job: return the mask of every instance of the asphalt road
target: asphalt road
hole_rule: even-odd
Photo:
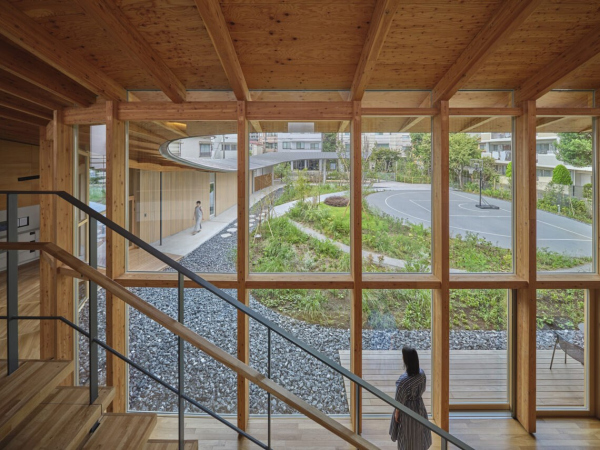
[[[479,196],[450,190],[450,232],[452,236],[465,235],[469,232],[475,233],[496,245],[505,248],[512,248],[512,203],[490,198],[485,198],[489,203],[499,206],[499,210],[485,210],[475,207],[479,202]],[[592,257],[592,226],[564,217],[538,210],[537,215],[537,231],[538,247],[574,256]],[[389,190],[372,194],[367,197],[368,204],[387,214],[404,219],[415,224],[431,227],[431,190],[421,186],[417,189]]]

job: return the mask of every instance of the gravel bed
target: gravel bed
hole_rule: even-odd
[[[345,414],[349,413],[343,381],[340,375],[279,336],[272,332],[271,378],[327,414]],[[187,395],[219,414],[235,414],[237,378],[234,373],[198,350],[186,344],[185,351],[185,389]],[[173,335],[135,310],[129,309],[129,357],[173,386],[177,387],[177,342]],[[232,355],[236,356],[237,310],[217,297],[201,289],[185,289],[185,325]],[[314,325],[284,316],[267,308],[250,296],[250,307],[334,361],[340,363],[339,350],[349,350],[350,330]],[[234,256],[237,242],[236,235],[224,239],[218,234],[187,255],[179,262],[195,272],[235,272]],[[134,369],[129,368],[130,409],[141,411],[177,411],[177,399],[174,394]],[[419,350],[431,350],[431,334],[429,330],[389,330],[363,330],[363,348],[374,350],[397,350],[408,344]],[[450,331],[450,350],[505,350],[507,346],[506,331]],[[250,365],[267,376],[267,333],[266,328],[251,319],[250,324]],[[177,317],[177,289],[133,288],[133,292],[173,318]],[[254,414],[267,414],[267,394],[251,383],[250,388],[250,412]],[[88,379],[87,338],[79,337],[81,382]],[[554,334],[552,330],[537,330],[537,349],[552,349],[554,345]],[[105,308],[104,291],[99,289],[99,335],[104,340]],[[583,345],[583,333],[577,330],[562,331],[566,338],[579,345]],[[272,399],[272,412],[276,414],[295,412],[282,402]],[[101,383],[105,382],[105,352],[100,350]],[[80,311],[80,323],[87,329],[87,306]],[[235,298],[236,290],[225,290]],[[200,412],[190,405],[188,412]],[[233,221],[226,228],[235,227],[237,222]],[[255,205],[250,214],[257,213]]]

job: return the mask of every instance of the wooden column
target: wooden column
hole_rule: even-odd
[[[248,237],[248,212],[249,198],[248,179],[248,127],[246,119],[246,103],[238,100],[237,105],[238,160],[237,199],[238,244],[237,259],[238,299],[248,306],[249,302],[249,292],[246,288],[245,284],[249,269],[247,249]],[[249,413],[249,384],[246,378],[238,375],[237,382],[238,427],[243,430],[247,429]],[[249,320],[247,315],[238,310],[237,323],[238,359],[244,363],[249,365]]]
[[[522,115],[516,119],[516,133],[514,159],[514,197],[516,205],[515,210],[515,268],[517,275],[529,281],[528,288],[517,290],[516,319],[516,385],[516,403],[514,407],[517,419],[528,433],[536,432],[536,269],[536,204],[536,108],[535,101],[527,101],[522,104]]]
[[[126,226],[125,221],[127,201],[126,182],[126,171],[125,124],[117,118],[117,103],[108,100],[106,104],[106,201],[107,207],[106,212],[107,218],[124,227]],[[122,300],[106,292],[106,332],[107,344],[121,353],[126,354],[126,305]],[[126,389],[127,383],[127,375],[126,364],[121,360],[107,353],[107,385],[115,387],[116,393],[115,398],[112,403],[112,412],[125,412],[127,395]],[[109,278],[116,278],[125,272],[125,255],[126,243],[124,238],[107,229],[106,252],[106,273]]]
[[[449,106],[447,101],[439,101],[439,113],[433,117],[433,150],[432,205],[432,273],[441,280],[441,288],[433,290],[432,309],[432,408],[433,418],[439,427],[449,430]]]
[[[73,194],[73,170],[74,162],[73,158],[74,148],[72,127],[64,124],[63,111],[55,111],[53,122],[53,154],[54,176],[54,189]],[[55,197],[54,222],[54,242],[60,247],[70,253],[73,253],[73,207],[70,203]],[[56,315],[65,317],[69,320],[74,321],[73,284],[72,278],[56,272],[55,277],[56,282],[55,300]],[[56,327],[55,356],[57,360],[74,360],[75,331],[65,324],[58,323]],[[74,381],[74,373],[64,381],[62,385],[72,385]]]
[[[588,333],[585,344],[589,353],[589,357],[585,363],[585,367],[588,367],[587,379],[589,402],[589,407],[591,415],[600,419],[600,360],[599,356],[600,342],[600,309],[598,304],[600,293],[600,289],[590,289],[587,297],[588,301],[585,319],[585,323],[587,327]]]
[[[56,264],[53,258],[42,256],[40,260],[40,315],[56,315],[56,300]],[[51,121],[47,127],[40,127],[40,146],[39,150],[40,182],[40,190],[54,190],[54,152],[52,135],[54,125]],[[40,242],[55,242],[54,212],[55,197],[50,195],[40,195]],[[52,359],[56,357],[56,321],[50,320],[40,322],[40,359]]]
[[[354,281],[354,288],[351,293],[351,328],[350,337],[351,359],[351,371],[362,378],[362,255],[362,138],[361,101],[354,101],[351,134],[352,143],[351,148],[351,172],[350,176],[351,188],[351,237],[352,241],[350,254],[351,274]],[[355,385],[351,382],[351,394],[350,411],[353,431],[360,433],[362,428],[362,417],[356,414],[357,406],[362,412],[362,397],[356,395]]]

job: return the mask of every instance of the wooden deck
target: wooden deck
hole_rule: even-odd
[[[450,404],[469,403],[508,403],[507,370],[507,352],[494,350],[452,350],[450,356]],[[557,350],[553,369],[549,370],[552,350],[537,351],[537,407],[584,407],[584,368],[580,363],[568,357],[565,365],[564,352]],[[363,378],[392,397],[395,393],[395,382],[400,374],[404,372],[401,355],[401,351],[384,350],[380,351],[363,351]],[[363,409],[364,414],[389,414],[391,408],[368,392],[364,394]],[[431,352],[423,350],[419,352],[421,366],[428,378],[428,387],[423,397],[428,411],[431,411]],[[340,351],[341,364],[350,369],[349,350]],[[349,381],[344,379],[348,401],[350,396]]]

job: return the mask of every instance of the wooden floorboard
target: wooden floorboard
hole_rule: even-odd
[[[130,248],[128,255],[128,270],[138,272],[158,272],[163,270],[167,265],[140,248]],[[178,261],[184,256],[175,254],[163,253],[168,257],[176,261]]]
[[[84,450],[125,450],[142,448],[147,442],[156,424],[157,418],[155,414],[130,413],[128,414],[107,414],[102,417],[99,426],[82,448]]]
[[[77,449],[94,425],[100,418],[102,413],[114,398],[115,390],[111,387],[100,387],[99,396],[93,404],[89,405],[89,389],[85,387],[60,387],[55,390],[0,443],[0,448],[9,450],[32,449],[42,448],[68,450]]]
[[[563,450],[596,449],[600,448],[600,421],[593,419],[541,419],[537,421],[538,432],[534,435],[527,434],[517,421],[507,418],[474,419],[468,418],[450,418],[450,432],[477,449],[488,450],[529,450],[533,449],[554,450]],[[281,450],[309,450],[313,449],[348,450],[354,448],[305,417],[298,416],[286,418],[275,417],[272,423],[272,447]],[[200,450],[252,450],[259,447],[245,439],[238,439],[237,434],[225,426],[210,418],[185,418],[185,440],[198,440]],[[397,445],[391,442],[388,435],[389,418],[365,419],[363,423],[363,436],[383,450],[397,450]],[[177,419],[172,417],[160,417],[151,439],[176,439],[178,430]],[[265,418],[257,418],[251,417],[248,429],[249,433],[263,442],[267,440],[267,422]],[[436,450],[440,449],[440,439],[434,436],[432,449]],[[349,419],[338,419],[346,426],[350,426]]]
[[[179,442],[176,440],[150,440],[143,448],[146,450],[179,450]],[[198,450],[198,441],[190,440],[184,442],[184,450]]]
[[[455,404],[466,403],[506,403],[508,399],[508,361],[506,351],[490,350],[451,350],[450,355],[450,402]],[[579,363],[568,356],[566,365],[563,351],[557,352],[552,371],[549,368],[553,350],[539,350],[537,354],[537,403],[539,407],[583,407],[585,398],[584,367]],[[390,350],[363,350],[363,376],[365,380],[392,397],[395,395],[395,383],[400,374],[404,372],[400,351]],[[387,404],[365,391],[363,398],[363,410],[365,414],[388,414],[390,408]],[[421,350],[419,354],[421,366],[431,382],[431,351]],[[340,353],[341,363],[345,368],[350,369],[349,351],[343,349]],[[423,397],[427,410],[431,411],[431,392],[429,383]],[[346,378],[345,385],[348,402],[350,397],[349,382]]]
[[[26,361],[10,376],[0,378],[0,439],[1,441],[52,392],[73,370],[73,363],[60,361]]]
[[[19,299],[19,315],[39,315],[40,311],[39,304],[39,261],[35,261],[19,267],[18,276],[19,287],[18,291]],[[39,359],[40,355],[39,348],[39,321],[19,321],[19,359]],[[1,272],[0,277],[0,315],[6,315],[6,272]],[[6,321],[0,321],[0,359],[6,358]]]

